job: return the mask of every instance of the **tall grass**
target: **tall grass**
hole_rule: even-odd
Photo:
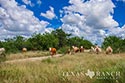
[[[49,52],[45,51],[46,52],[40,51],[29,51],[27,52],[26,52],[22,53],[24,52],[20,53],[12,54],[7,54],[6,59],[8,60],[21,59],[25,58],[36,57],[49,56],[50,55]]]
[[[6,54],[4,53],[0,53],[0,63],[6,60]]]
[[[70,55],[66,55],[62,57],[54,58],[49,58],[45,60],[32,62],[26,62],[8,63],[1,63],[0,66],[0,82],[3,83],[124,83],[125,73],[125,56],[117,55],[107,55],[107,56],[103,54],[98,55],[94,54],[82,53],[77,53],[79,54]],[[87,71],[89,69],[95,71],[114,71],[116,70],[121,72],[121,77],[116,80],[109,79],[103,80],[105,79],[100,79],[100,80],[93,77],[93,79],[90,79],[88,76],[84,75]]]

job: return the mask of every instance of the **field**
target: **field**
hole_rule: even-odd
[[[33,57],[37,57],[48,56],[49,54],[49,52],[47,51],[42,52],[44,51],[28,51],[30,52],[26,52],[22,53],[22,52],[14,54],[8,54],[6,58],[8,59],[6,60],[10,60],[21,59]]]
[[[114,54],[110,55],[102,54],[86,53],[76,53],[78,54],[70,55],[64,55],[60,57],[58,57],[50,58],[39,61],[27,61],[23,62],[7,63],[1,63],[0,66],[0,83],[125,83],[125,54]],[[25,54],[19,53],[21,54],[15,54],[7,57],[8,60],[10,60],[22,58],[27,58],[28,54],[29,53]],[[44,56],[44,53],[46,57],[48,54],[47,52],[38,52],[34,53],[35,52],[30,52],[29,54],[30,56],[34,56],[37,54],[41,56]],[[18,55],[22,57],[20,57],[16,56]]]

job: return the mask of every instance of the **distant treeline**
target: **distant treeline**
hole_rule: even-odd
[[[71,48],[72,45],[80,47],[80,46],[84,46],[84,48],[89,49],[90,49],[91,45],[92,47],[93,45],[90,41],[83,39],[85,38],[75,37],[70,37],[73,35],[65,33],[62,29],[56,29],[56,30],[51,32],[51,33],[38,34],[34,34],[29,38],[25,38],[21,36],[17,36],[13,38],[9,39],[5,39],[5,41],[0,41],[0,47],[4,47],[6,49],[6,53],[16,53],[21,51],[24,47],[28,49],[29,51],[32,50],[41,50],[45,51],[49,49],[49,47],[53,47],[57,48],[57,50],[65,49],[66,51],[66,48]],[[110,45],[115,51],[113,52],[121,52],[125,51],[125,39],[120,38],[115,36],[110,36],[106,38],[105,38],[103,43],[102,46],[104,49],[108,46]]]
[[[109,36],[105,38],[103,43],[102,44],[102,48],[105,49],[106,49],[106,47],[110,45],[113,49],[113,52],[116,53],[120,53],[125,52],[125,39],[124,39],[121,37],[111,36]]]

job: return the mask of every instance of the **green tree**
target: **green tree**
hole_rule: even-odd
[[[5,39],[5,41],[1,42],[0,43],[0,47],[4,47],[5,48],[7,53],[14,53],[19,52],[21,51],[23,47],[25,47],[29,50],[48,50],[50,46],[51,47],[54,47],[58,49],[61,49],[62,47],[62,50],[67,48],[67,49],[71,47],[72,45],[79,46],[84,46],[86,48],[91,48],[89,47],[93,44],[91,42],[87,40],[83,40],[83,38],[77,37],[69,37],[72,35],[70,34],[65,33],[62,29],[55,29],[57,30],[50,32],[52,33],[36,34],[37,33],[33,34],[30,38],[27,38],[27,39],[21,36],[17,36],[13,38]]]
[[[113,50],[114,53],[122,52],[123,41],[122,38],[114,36],[110,36],[105,38],[103,43],[102,46],[105,50],[108,46],[110,46],[114,49]]]
[[[42,50],[42,40],[43,38],[41,34],[33,34],[32,37],[27,40],[27,44],[31,45],[31,46],[27,48],[33,49],[36,48],[38,50]]]
[[[25,45],[25,41],[26,39],[25,38],[21,36],[16,36],[18,37],[14,37],[14,43],[17,48],[17,49],[21,51],[23,47],[27,47]]]
[[[42,41],[42,49],[44,50],[48,50],[49,47],[53,47],[58,48],[59,41],[58,38],[53,35],[54,34],[48,33],[47,33],[43,34],[43,35],[41,43]]]
[[[84,38],[76,37],[72,37],[69,39],[69,43],[70,47],[74,45],[74,46],[78,46],[78,47],[82,46],[87,49],[88,49],[93,45],[90,41],[86,40],[82,39]]]
[[[56,37],[56,39],[57,37],[59,41],[58,46],[59,48],[63,47],[67,45],[68,39],[70,35],[70,34],[65,33],[62,29],[57,29],[51,33]]]
[[[3,46],[6,50],[7,53],[15,53],[19,51],[15,44],[15,40],[13,39],[6,39],[4,43],[3,41]]]
[[[82,46],[87,49],[90,49],[92,45],[93,47],[93,45],[90,41],[86,40],[82,40],[80,44],[80,46]]]
[[[121,48],[122,52],[125,52],[125,39],[123,39],[122,42]]]
[[[0,48],[3,47],[3,43],[4,42],[0,41]]]
[[[80,46],[81,45],[81,41],[84,40],[78,37],[71,37],[69,40],[69,45],[72,46]]]
[[[31,49],[44,50],[48,50],[49,47],[58,47],[58,38],[56,38],[53,34],[49,33],[46,33],[42,34],[34,34],[32,37],[28,39],[26,43],[28,44],[28,48]]]

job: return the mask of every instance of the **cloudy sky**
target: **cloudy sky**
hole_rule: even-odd
[[[65,32],[70,33],[74,36],[84,37],[84,38],[89,40],[95,43],[101,44],[101,43],[105,37],[110,35],[114,35],[125,38],[125,0],[0,0],[0,40],[2,40],[6,38],[11,38],[15,36],[20,35],[25,37],[29,37],[34,33],[39,33],[50,32],[58,28],[62,28]]]

